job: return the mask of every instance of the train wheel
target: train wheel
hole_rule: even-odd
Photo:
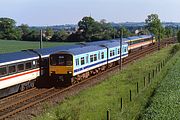
[[[22,91],[24,91],[26,89],[24,85],[21,85],[19,90]]]
[[[30,83],[30,88],[33,88],[34,86],[34,82]]]
[[[71,85],[73,85],[77,83],[77,79],[73,77],[71,79]]]

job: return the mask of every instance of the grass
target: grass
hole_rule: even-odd
[[[57,107],[47,110],[47,112],[36,118],[33,120],[102,120],[106,119],[106,110],[110,110],[112,120],[128,120],[135,119],[144,108],[149,97],[159,82],[160,80],[164,78],[168,71],[173,65],[168,62],[162,71],[156,75],[155,79],[152,79],[152,83],[144,88],[144,84],[143,80],[144,76],[148,77],[148,73],[152,72],[160,62],[169,56],[169,52],[172,47],[167,48],[162,50],[158,52],[152,54],[141,59],[136,62],[129,65],[122,71],[118,74],[114,74],[98,85],[87,89],[81,92],[77,95],[66,99],[63,103],[59,104]],[[132,90],[132,100],[130,103],[129,96],[129,90]],[[137,95],[136,89],[136,85],[138,81],[139,85],[139,92]],[[123,98],[123,109],[120,108],[120,99]]]
[[[157,89],[155,91],[154,95],[150,100],[150,104],[148,108],[145,111],[143,115],[141,115],[141,119],[146,120],[179,120],[180,118],[180,73],[180,59],[178,58],[173,62],[174,66],[167,75],[162,81],[159,85]],[[180,53],[178,55],[180,58]]]
[[[0,40],[0,53],[16,52],[17,51],[28,49],[35,49],[39,48],[39,42],[35,42],[23,41],[7,40]],[[76,44],[74,43],[57,42],[43,42],[43,46],[44,48],[46,47],[50,47],[63,45]]]

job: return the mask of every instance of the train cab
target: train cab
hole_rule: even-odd
[[[49,73],[50,77],[59,81],[59,80],[62,81],[63,81],[68,78],[71,78],[73,74],[73,55],[69,53],[65,52],[58,52],[60,53],[51,54],[49,60],[50,58],[49,67]]]

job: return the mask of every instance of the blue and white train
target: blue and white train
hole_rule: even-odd
[[[43,76],[51,76],[52,79],[60,80],[67,82],[73,82],[73,83],[88,77],[92,74],[95,74],[108,68],[111,67],[117,63],[120,57],[120,49],[118,40],[107,40],[109,41],[103,40],[105,41],[94,42],[74,45],[68,46],[61,46],[41,49],[33,50],[24,50],[19,52],[0,54],[0,98],[4,97],[17,92],[33,87],[37,79]],[[128,56],[128,48],[132,43],[134,37],[131,37],[124,39],[122,50],[122,58]],[[141,43],[144,37],[144,41],[151,40],[152,36],[138,36],[135,41],[141,40]],[[70,81],[66,81],[66,78],[71,80]],[[134,42],[133,45],[136,43],[138,42]]]
[[[51,78],[58,80],[58,79],[64,81],[65,83],[69,83],[72,84],[87,78],[92,75],[96,74],[101,71],[103,71],[108,68],[118,64],[120,57],[120,50],[121,52],[121,58],[127,57],[128,55],[128,44],[124,42],[122,44],[121,51],[120,49],[120,45],[118,40],[114,41],[110,41],[102,42],[104,41],[90,43],[86,44],[83,46],[77,48],[73,48],[50,55],[49,59],[50,59],[49,71]]]

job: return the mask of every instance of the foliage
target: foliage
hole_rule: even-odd
[[[48,112],[41,116],[35,119],[40,120],[53,120],[66,119],[73,120],[74,118],[78,118],[78,120],[97,120],[106,119],[106,110],[110,108],[111,115],[111,119],[115,120],[118,119],[129,120],[133,119],[142,110],[146,103],[149,97],[159,81],[165,76],[168,70],[167,68],[173,66],[167,66],[165,70],[162,70],[162,73],[158,74],[156,79],[153,79],[153,84],[152,82],[151,87],[147,87],[147,89],[144,89],[143,84],[143,77],[153,70],[156,66],[161,61],[168,56],[168,51],[169,53],[170,48],[166,48],[168,49],[164,49],[157,53],[155,53],[140,60],[135,63],[128,66],[122,71],[116,74],[111,74],[108,79],[97,85],[81,92],[77,95],[73,97],[68,98],[62,103],[58,106],[49,110]],[[135,91],[136,91],[136,83],[139,82],[139,90],[141,91],[138,96]],[[133,101],[129,102],[129,92],[130,88],[132,91],[132,95]],[[120,102],[121,96],[123,99],[123,109],[121,112],[120,106]],[[58,115],[57,113],[58,110]]]
[[[113,28],[111,24],[110,23],[106,23],[106,20],[104,19],[99,22],[95,21],[92,17],[85,17],[83,18],[82,19],[82,20],[78,22],[79,30],[76,34],[72,35],[75,37],[74,35],[77,35],[77,38],[81,38],[83,39],[79,41],[90,41],[106,39],[111,39],[117,36],[117,30]]]
[[[180,44],[180,31],[178,31],[177,34],[177,40]]]
[[[23,36],[23,40],[25,40],[25,41],[40,41],[40,32],[39,31],[35,31],[35,30],[30,31],[28,34],[25,35],[25,36]],[[45,40],[45,39],[42,39]],[[43,37],[43,38],[45,38]]]
[[[176,61],[174,61],[174,67],[167,75],[162,81],[159,85],[150,101],[152,101],[151,102],[150,106],[146,109],[144,113],[141,117],[144,120],[179,120],[180,118],[180,97],[179,91],[180,89],[180,79],[179,81],[180,75],[180,59],[176,58]]]
[[[21,32],[21,38],[22,40],[26,40],[28,38],[26,38],[30,32],[29,26],[26,24],[22,24],[18,27]]]
[[[175,44],[177,45],[174,45],[170,51],[170,54],[173,55],[180,50],[180,45],[179,44]]]
[[[53,36],[52,35],[51,41],[57,41],[61,42],[66,41],[69,35],[65,30],[59,30],[61,31],[56,31]]]
[[[149,17],[145,20],[146,24],[146,28],[152,33],[156,36],[157,39],[159,35],[161,39],[162,38],[164,37],[164,28],[163,28],[160,20],[157,14],[152,14],[147,16]]]
[[[7,18],[0,18],[0,39],[13,39],[17,40],[20,39],[19,30],[20,29],[17,29],[15,25],[16,25],[16,23],[13,19]]]
[[[123,30],[123,37],[127,37],[135,35],[134,31],[136,30],[140,31],[138,35],[150,34],[153,33],[156,37],[157,38],[160,34],[160,38],[169,37],[174,36],[173,32],[172,27],[167,27],[165,28],[163,27],[157,14],[152,14],[148,16],[149,17],[145,20],[146,22],[146,28],[137,26],[139,27],[130,26],[126,27],[126,28],[117,24],[116,25],[115,27],[113,23],[109,23],[104,19],[97,21],[91,17],[83,17],[78,23],[78,29],[74,28],[73,27],[74,30],[67,31],[63,29],[57,29],[55,30],[51,27],[40,27],[38,28],[34,27],[30,27],[26,24],[23,24],[19,26],[16,26],[16,22],[12,19],[8,18],[0,18],[0,39],[5,39],[9,40],[14,39],[14,40],[33,41],[39,41],[40,39],[40,29],[44,30],[43,31],[43,41],[56,41],[79,42],[88,41],[107,40],[121,37],[120,36],[120,31]]]
[[[128,37],[132,35],[132,33],[127,29],[123,26],[119,29],[118,33],[118,37],[120,37],[121,33],[122,30],[123,32],[123,37]]]
[[[167,37],[168,38],[173,36],[174,34],[174,32],[172,28],[170,28],[166,27],[165,30],[165,37]]]

